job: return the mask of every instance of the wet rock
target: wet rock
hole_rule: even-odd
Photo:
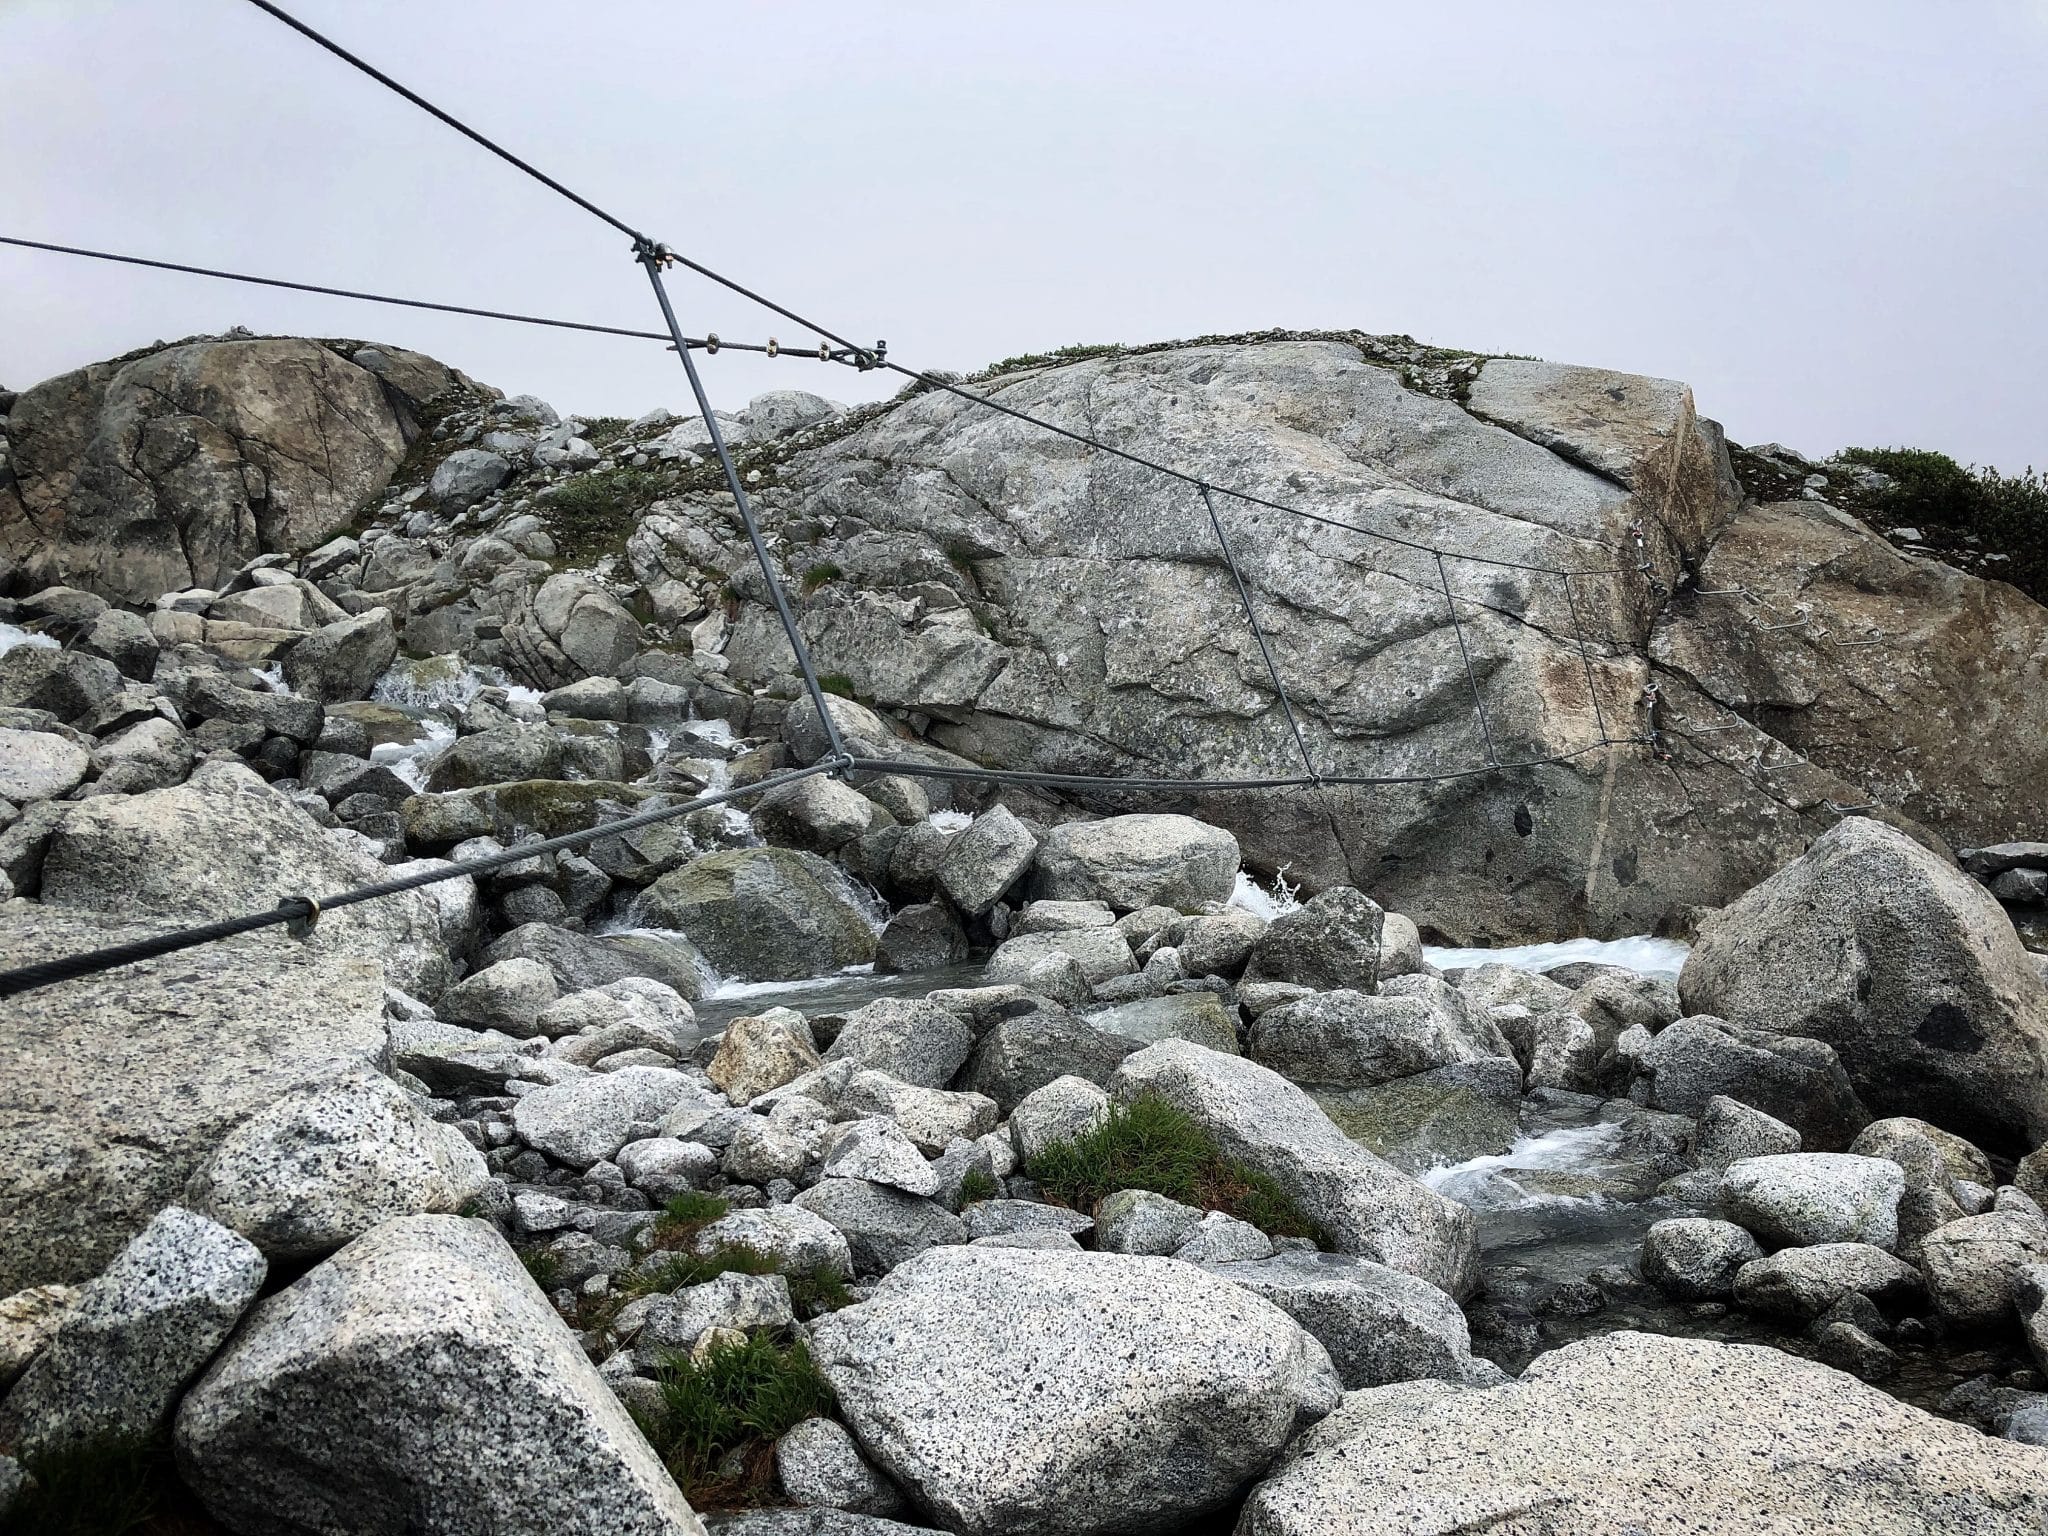
[[[427,778],[429,791],[440,792],[519,781],[556,779],[561,775],[562,751],[560,739],[547,727],[535,725],[505,724],[457,739],[435,758]]]
[[[368,1534],[519,1528],[611,1536],[701,1536],[702,1526],[624,1409],[502,1239],[486,1225],[445,1215],[390,1221],[358,1239],[261,1307],[180,1408],[175,1430],[181,1471],[215,1516],[236,1529],[346,1529]]]
[[[1931,1231],[1921,1243],[1920,1259],[1928,1291],[1937,1312],[1947,1322],[1958,1327],[1993,1327],[2013,1320],[2023,1273],[2048,1256],[2048,1227],[2026,1216],[2007,1211],[1994,1211],[1959,1219]]]
[[[515,957],[530,957],[548,965],[564,993],[580,992],[628,979],[643,978],[659,982],[692,1002],[701,997],[705,986],[701,956],[679,935],[624,934],[592,936],[540,923],[528,923],[497,938],[483,958],[492,963]]]
[[[1644,1236],[1639,1259],[1643,1277],[1668,1295],[1687,1301],[1726,1299],[1734,1294],[1736,1274],[1745,1265],[1763,1258],[1765,1253],[1748,1231],[1729,1222],[1697,1218],[1676,1218],[1655,1222]]]
[[[1750,1310],[1805,1320],[1824,1315],[1850,1296],[1861,1296],[1885,1306],[1907,1302],[1922,1295],[1922,1278],[1915,1268],[1881,1249],[1862,1243],[1830,1243],[1784,1250],[1744,1265],[1736,1276],[1734,1294],[1738,1304]]]
[[[854,789],[835,779],[819,776],[780,785],[760,797],[755,807],[756,822],[765,837],[779,844],[821,854],[830,854],[867,832],[876,814],[876,806]]]
[[[654,926],[681,929],[722,975],[757,980],[803,979],[873,960],[876,937],[834,868],[813,855],[765,846],[710,853],[657,880],[642,896],[644,919]]]
[[[968,938],[950,908],[940,903],[924,903],[907,906],[893,915],[880,933],[875,965],[880,973],[901,973],[940,969],[965,962],[972,953]]]
[[[1276,918],[1254,947],[1244,975],[1247,982],[1287,982],[1311,987],[1322,992],[1348,990],[1369,996],[1377,991],[1379,957],[1384,919],[1383,909],[1360,892],[1346,885],[1323,891],[1307,903]]]
[[[1251,1029],[1251,1058],[1299,1083],[1339,1088],[1368,1087],[1447,1065],[1509,1055],[1508,1043],[1488,1021],[1473,1022],[1452,988],[1417,977],[1427,985],[1415,995],[1373,996],[1347,990],[1320,993],[1264,1013]]]
[[[996,1248],[952,1248],[930,1252],[893,1273],[866,1303],[828,1315],[813,1325],[814,1352],[866,1454],[948,1528],[967,1533],[1086,1533],[1164,1527],[1214,1510],[1264,1468],[1301,1422],[1327,1413],[1339,1394],[1324,1350],[1279,1309],[1190,1265],[1156,1259]]]
[[[938,886],[962,912],[974,917],[988,912],[1029,869],[1039,848],[1038,840],[1006,807],[996,806],[978,816],[968,828],[948,842],[935,870]]]
[[[1692,1139],[1691,1156],[1694,1167],[1718,1173],[1743,1159],[1792,1153],[1802,1150],[1801,1133],[1762,1111],[1723,1095],[1712,1095],[1705,1101]]]
[[[1119,976],[1132,974],[1136,969],[1130,949],[1122,936],[1113,930],[1092,928],[1026,935],[1005,940],[990,957],[983,975],[987,985],[1019,984],[1043,992],[1049,975],[1056,977],[1062,966],[1047,963],[1070,958],[1085,983],[1092,987]]]
[[[1736,1026],[1717,1018],[1702,1016],[1679,1020],[1660,1032],[1641,1055],[1629,1096],[1652,1107],[1672,1113],[1699,1115],[1714,1096],[1733,1098],[1798,1129],[1806,1147],[1833,1152],[1844,1148],[1869,1118],[1834,1051],[1820,1041]]]

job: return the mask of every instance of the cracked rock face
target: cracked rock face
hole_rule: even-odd
[[[1673,382],[1501,359],[1463,364],[1469,404],[1412,388],[1360,338],[1182,346],[1005,374],[983,386],[999,400],[1349,526],[1299,519],[1223,495],[1217,503],[1320,772],[1404,777],[1569,756],[1568,761],[1444,783],[1191,797],[1178,807],[1235,832],[1253,869],[1285,867],[1314,884],[1353,883],[1453,939],[1646,930],[1727,900],[1789,858],[1833,819],[1820,803],[1861,792],[1816,769],[1788,788],[1707,764],[1680,777],[1639,749],[1602,750],[1600,737],[1640,734],[1649,632],[1664,595],[1703,554],[1740,501],[1718,430]],[[1190,488],[941,394],[915,396],[849,436],[786,462],[784,522],[829,530],[805,555],[844,572],[806,599],[802,621],[821,669],[845,675],[861,697],[931,716],[929,741],[982,763],[1056,772],[1219,777],[1296,775],[1302,764],[1199,497]],[[787,671],[786,644],[751,591],[724,650],[735,682],[754,683]],[[1526,565],[1622,573],[1572,578],[1434,557],[1357,529]],[[1683,714],[1691,697],[1682,677],[1667,687],[1666,707]]]
[[[35,581],[76,585],[114,599],[145,604],[166,590],[217,586],[260,552],[308,550],[344,525],[362,500],[383,488],[418,429],[418,407],[459,377],[441,365],[400,349],[376,349],[377,373],[315,341],[278,338],[194,343],[163,348],[133,359],[91,365],[26,390],[10,413],[9,436],[16,487],[12,497],[0,498],[0,553],[20,563]]]

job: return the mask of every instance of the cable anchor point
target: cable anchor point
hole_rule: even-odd
[[[300,909],[298,914],[287,919],[286,924],[287,934],[296,941],[305,942],[310,938],[322,914],[321,904],[314,897],[300,895],[286,898],[281,906],[297,905]]]

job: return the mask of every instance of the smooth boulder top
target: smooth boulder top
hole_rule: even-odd
[[[2048,1140],[2048,989],[2000,905],[1982,887],[1904,833],[1868,818],[1847,818],[1819,838],[1806,853],[1704,922],[1678,983],[1685,1008],[1833,1045],[1859,1096],[1878,1114],[1924,1117],[1993,1150],[2026,1151]]]
[[[1539,1536],[1738,1532],[1769,1536],[1851,1531],[1861,1536],[2037,1536],[2048,1520],[2048,1455],[1921,1412],[1844,1373],[1764,1347],[1720,1344],[1624,1331],[1573,1344],[1541,1356],[1515,1382],[1480,1392],[1418,1381],[1356,1392],[1293,1447],[1282,1469],[1253,1492],[1237,1527],[1238,1536],[1444,1536],[1481,1531]]]
[[[1330,1411],[1341,1391],[1323,1347],[1277,1307],[1192,1265],[1157,1258],[1006,1247],[951,1247],[931,1250],[890,1273],[867,1302],[827,1315],[812,1326],[813,1350],[862,1449],[945,1527],[971,1536],[1164,1530],[1216,1508],[1266,1467],[1299,1426]]]

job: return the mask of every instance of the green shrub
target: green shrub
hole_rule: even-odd
[[[700,1364],[683,1355],[665,1356],[656,1376],[663,1404],[657,1421],[643,1426],[684,1493],[696,1507],[732,1507],[761,1501],[772,1488],[774,1441],[798,1423],[830,1409],[831,1391],[801,1342],[781,1343],[762,1332],[745,1341],[710,1350]]]
[[[820,690],[852,701],[856,697],[853,681],[843,673],[825,673],[818,676]]]
[[[1112,1107],[1105,1124],[1077,1138],[1045,1148],[1027,1170],[1050,1198],[1085,1212],[1107,1195],[1123,1189],[1145,1189],[1198,1208],[1220,1210],[1249,1222],[1270,1234],[1306,1237],[1321,1241],[1323,1236],[1273,1180],[1226,1157],[1192,1117],[1154,1095],[1141,1095],[1127,1105]]]
[[[522,1252],[519,1256],[522,1264],[538,1288],[544,1293],[551,1293],[560,1286],[560,1264],[556,1255],[543,1247]]]
[[[1877,470],[1893,479],[1891,485],[1860,503],[1901,523],[1975,537],[1979,551],[2005,556],[1984,572],[2009,581],[2040,601],[2048,601],[2048,479],[2030,468],[2017,476],[1963,465],[1939,452],[1900,448],[1849,448],[1836,455],[1839,460]]]

